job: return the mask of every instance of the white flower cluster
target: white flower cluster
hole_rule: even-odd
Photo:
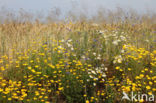
[[[99,31],[100,34],[102,34],[105,40],[106,44],[108,44],[108,40],[109,41],[113,39],[112,44],[117,45],[121,42],[125,42],[127,39],[125,38],[127,38],[125,33],[123,32],[119,33],[121,32],[116,31],[112,31],[112,33],[107,33],[107,31]]]
[[[93,55],[97,57],[94,58],[97,60],[101,60],[102,58],[101,59],[101,54],[96,54],[98,53],[93,52]]]
[[[124,41],[122,42],[126,41],[126,37],[125,37],[122,35],[118,36],[120,37],[115,37],[115,39],[112,43],[115,45],[117,45],[121,42]]]
[[[66,43],[69,48],[73,51],[74,49],[72,43],[71,45],[72,39],[70,39],[66,41],[68,42]]]
[[[86,80],[89,82],[91,80],[95,81],[93,84],[95,87],[96,85],[96,80],[97,82],[100,78],[103,82],[104,81],[106,80],[104,79],[106,76],[105,70],[106,71],[107,71],[107,67],[106,67],[100,66],[102,67],[97,67],[92,69],[88,69],[88,72],[90,79]],[[98,77],[101,76],[101,78]]]
[[[119,56],[115,56],[113,63],[115,64],[118,63],[122,63],[123,59],[121,55],[117,55]]]

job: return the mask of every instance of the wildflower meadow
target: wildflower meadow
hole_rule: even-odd
[[[31,22],[20,23],[12,22],[4,24],[0,24],[0,103],[141,103],[156,103],[156,94],[156,25],[154,24],[142,21],[141,23],[130,23],[132,21],[112,23],[97,23],[86,21],[80,21],[74,22],[70,21],[68,22],[55,22],[46,24],[38,22],[31,23]]]

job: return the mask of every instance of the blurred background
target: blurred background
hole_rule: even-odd
[[[129,17],[133,15],[137,15],[141,16],[146,14],[147,15],[151,17],[151,16],[155,15],[156,11],[156,0],[0,0],[0,21],[2,22],[7,19],[9,22],[9,19],[13,19],[28,18],[23,21],[30,19],[29,20],[33,21],[37,19],[41,21],[45,22],[45,20],[49,19],[49,21],[57,21],[69,19],[76,20],[81,18],[94,19],[98,16],[104,16],[117,15],[122,17],[123,15]]]

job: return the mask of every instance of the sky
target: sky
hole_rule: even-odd
[[[137,12],[142,13],[147,12],[147,10],[149,10],[155,12],[156,12],[156,0],[0,0],[0,8],[4,7],[10,10],[18,11],[19,9],[23,8],[24,10],[33,12],[40,11],[47,12],[54,8],[59,8],[63,14],[69,11],[82,12],[86,12],[90,14],[94,14],[100,7],[107,9],[114,10],[117,8],[115,7],[120,7],[126,10],[130,8],[137,11]]]

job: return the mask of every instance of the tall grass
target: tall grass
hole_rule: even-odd
[[[0,103],[40,103],[44,102],[61,103],[111,103],[124,102],[122,103],[133,102],[126,100],[122,100],[123,92],[131,95],[131,92],[143,94],[147,93],[149,97],[155,96],[156,92],[156,43],[154,18],[146,16],[140,16],[139,21],[135,20],[135,14],[133,18],[124,17],[127,19],[120,18],[116,18],[115,13],[110,13],[111,18],[109,20],[103,17],[102,10],[98,16],[91,19],[83,19],[76,21],[65,21],[42,23],[37,19],[35,23],[27,21],[21,22],[13,21],[0,24]],[[136,102],[150,102],[143,98],[136,98]]]

